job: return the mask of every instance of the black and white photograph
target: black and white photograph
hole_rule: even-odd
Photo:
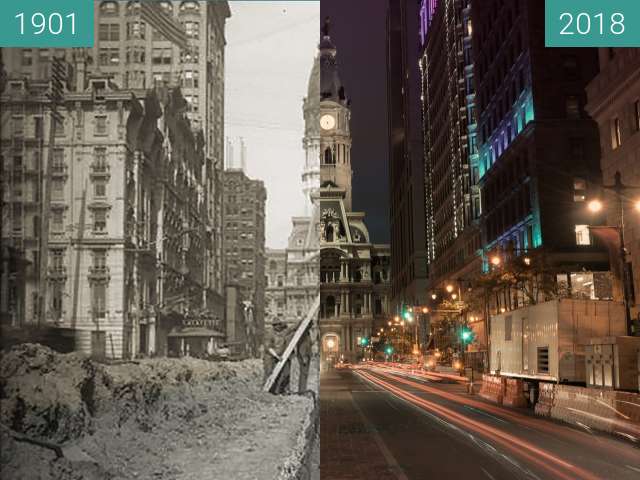
[[[1,439],[0,476],[13,479],[266,479],[311,478],[319,463],[317,450],[319,361],[318,306],[318,241],[310,221],[313,199],[319,186],[317,110],[319,74],[316,64],[320,2],[166,1],[94,1],[95,40],[93,48],[2,48],[2,268]]]

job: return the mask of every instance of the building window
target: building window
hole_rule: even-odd
[[[171,83],[171,72],[164,72],[160,73],[155,73],[153,76],[154,84],[157,85],[167,85]]]
[[[97,136],[103,136],[107,134],[107,127],[106,123],[107,117],[105,116],[96,116],[95,119],[95,125],[94,134]]]
[[[172,54],[171,49],[165,48],[154,48],[152,51],[152,64],[157,65],[170,65],[172,62]]]
[[[197,2],[193,1],[185,1],[180,4],[180,12],[195,12],[199,11],[199,5]]]
[[[20,116],[17,116],[13,117],[13,135],[16,136],[20,137],[24,135],[24,117]]]
[[[183,50],[181,53],[181,63],[198,63],[199,61],[199,49],[197,46],[193,46],[190,50]]]
[[[92,312],[94,318],[105,318],[106,314],[106,283],[94,283],[92,286]]]
[[[182,87],[189,88],[199,88],[199,71],[194,71],[188,70],[184,72],[182,79]]]
[[[33,63],[33,51],[30,49],[23,49],[22,51],[22,55],[21,62],[22,66],[31,66]]]
[[[575,119],[580,118],[580,106],[579,99],[576,95],[571,95],[566,98],[566,112],[567,118]]]
[[[185,31],[187,37],[193,39],[199,39],[200,29],[200,23],[195,21],[187,21],[183,23]]]
[[[106,197],[106,181],[102,180],[96,180],[94,183],[94,197],[99,198],[101,198]]]
[[[93,268],[97,271],[106,271],[106,250],[94,250],[93,255]]]
[[[117,15],[118,13],[118,5],[116,1],[103,1],[100,5],[100,14],[103,15]]]
[[[140,1],[134,0],[133,1],[129,1],[127,5],[127,15],[136,15],[140,13],[140,7],[141,9]]]
[[[612,120],[611,126],[612,146],[613,149],[616,149],[620,147],[622,143],[621,132],[621,126],[620,119],[617,117]]]
[[[53,211],[52,210],[50,228],[53,233],[59,233],[63,232],[63,212],[57,209]]]
[[[55,136],[57,136],[61,137],[65,136],[65,129],[64,118],[60,117],[53,120],[54,123],[54,127],[55,131],[54,132]]]
[[[63,173],[65,168],[64,155],[64,149],[60,148],[56,148],[53,150],[52,169],[53,173]]]
[[[55,179],[51,181],[51,196],[52,200],[56,201],[60,201],[64,200],[64,182],[59,179]]]
[[[118,48],[99,48],[99,66],[115,66],[119,65],[120,61],[120,53]]]
[[[111,24],[99,24],[99,41],[120,41],[120,25],[115,23]]]
[[[94,161],[92,165],[93,171],[95,173],[106,173],[108,169],[107,159],[106,154],[106,147],[95,147],[94,150]]]
[[[145,22],[141,21],[137,21],[135,22],[131,22],[127,23],[127,40],[138,39],[145,39],[146,27]]]
[[[146,61],[146,50],[142,47],[128,47],[126,51],[126,64],[144,64]]]
[[[98,209],[94,211],[93,218],[93,229],[94,233],[102,233],[106,232],[106,209]]]
[[[584,202],[586,199],[586,180],[582,178],[574,178],[574,202]]]
[[[576,243],[578,245],[591,245],[591,241],[589,229],[588,225],[575,225]]]

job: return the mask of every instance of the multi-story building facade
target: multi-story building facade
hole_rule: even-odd
[[[229,13],[227,2],[158,2],[163,21],[145,23],[144,9],[139,2],[96,1],[96,45],[90,49],[3,49],[7,84],[2,101],[6,121],[2,128],[4,166],[23,174],[6,177],[4,196],[13,206],[2,210],[12,223],[11,231],[3,230],[3,242],[8,236],[24,268],[22,296],[12,308],[14,324],[48,321],[78,329],[78,349],[118,358],[140,354],[212,350],[212,339],[190,342],[181,332],[185,320],[215,329],[216,338],[223,336],[224,294],[222,251],[222,201],[224,62],[224,25]],[[51,64],[54,56],[63,60],[68,75],[61,112],[63,120],[56,130],[53,145],[49,142]],[[70,247],[84,244],[76,237],[84,221],[83,236],[91,239],[94,256],[88,259]],[[186,35],[186,46],[167,39],[166,21]],[[82,268],[90,262],[94,273],[88,284],[82,280]],[[37,274],[43,248],[47,258],[45,276]],[[89,222],[96,233],[95,239],[89,233]],[[157,239],[149,230],[163,232]],[[146,221],[158,226],[140,227]],[[119,284],[127,284],[124,294]],[[89,150],[95,161],[89,163]]]
[[[417,16],[417,2],[410,0],[389,2],[387,14],[387,99],[389,115],[389,152],[392,271],[392,295],[393,309],[398,312],[405,306],[425,305],[427,292],[427,271],[424,185],[421,132],[419,111],[416,107],[419,101],[419,73],[415,59],[417,55],[417,44],[411,24]]]
[[[608,270],[608,261],[601,247],[594,245],[588,227],[595,222],[585,206],[590,187],[600,182],[598,125],[585,112],[586,97],[585,88],[598,72],[597,52],[593,49],[544,48],[544,4],[533,0],[509,1],[472,1],[472,39],[478,115],[478,175],[482,193],[482,243],[486,270],[489,255],[496,254],[512,258],[534,250],[545,252],[549,266],[566,274],[563,282],[576,291],[583,287],[582,282],[594,282],[583,270]],[[517,308],[518,303],[507,297],[502,308]]]
[[[471,6],[469,0],[422,0],[420,14],[420,36],[422,47],[420,62],[422,93],[426,214],[427,262],[429,269],[428,287],[433,291],[441,288],[444,284],[465,276],[472,271],[478,271],[478,252],[481,247],[479,220],[481,213],[476,126],[477,119],[473,60],[471,40],[473,29],[471,21]]]
[[[362,338],[371,338],[378,327],[385,325],[390,311],[390,245],[377,245],[372,242],[364,221],[365,213],[352,211],[351,135],[350,130],[351,111],[338,73],[337,50],[329,35],[327,22],[319,45],[320,77],[320,203],[313,220],[320,235],[320,330],[322,343],[321,356],[326,360],[342,358],[353,361],[364,353],[360,342]]]
[[[264,331],[266,281],[265,276],[265,208],[267,193],[262,181],[249,179],[242,170],[224,170],[223,176],[224,208],[223,216],[224,226],[224,247],[227,284],[237,285],[244,299],[251,302],[257,330],[256,343],[261,344]]]
[[[204,311],[205,270],[200,259],[206,254],[206,208],[203,179],[204,151],[181,112],[184,100],[178,90],[171,91],[162,102],[153,90],[140,100],[131,90],[119,90],[106,77],[92,76],[84,90],[66,92],[60,110],[62,120],[56,124],[54,146],[47,141],[51,124],[48,82],[11,80],[3,97],[3,124],[12,126],[3,130],[3,157],[11,174],[5,181],[3,217],[9,226],[3,239],[19,250],[29,263],[23,300],[24,322],[51,324],[73,330],[78,351],[114,358],[131,357],[139,354],[166,353],[169,334],[176,325],[171,320],[172,312]],[[46,241],[46,277],[39,278],[43,237]],[[43,201],[43,185],[50,189],[50,201],[47,206]],[[48,215],[48,230],[43,228],[43,215]]]
[[[587,85],[588,102],[587,109],[594,120],[598,123],[600,135],[601,155],[600,161],[605,185],[614,185],[616,172],[620,172],[622,184],[629,186],[640,187],[640,48],[601,48],[599,52],[600,73]],[[640,199],[640,188],[624,191],[624,225],[625,245],[629,253],[628,258],[630,262],[633,279],[629,286],[631,300],[636,304],[638,299],[635,294],[640,286],[640,213],[636,204]],[[604,192],[607,214],[607,225],[620,225],[620,212],[618,200],[612,192]],[[619,256],[610,259],[612,266],[620,263]],[[618,280],[617,297],[621,297],[621,286]],[[636,305],[634,316],[638,316]]]
[[[82,81],[90,74],[108,75],[111,82],[120,88],[135,91],[142,97],[148,88],[181,86],[187,104],[186,115],[195,131],[200,131],[203,138],[206,162],[204,168],[208,222],[212,227],[207,241],[211,244],[206,257],[209,290],[213,293],[211,301],[221,301],[224,295],[222,243],[221,176],[224,163],[224,81],[225,21],[231,15],[227,1],[164,1],[156,2],[164,14],[165,20],[183,31],[187,45],[177,44],[160,23],[149,22],[140,1],[95,0],[94,20],[95,28],[94,48],[84,49],[4,49],[3,57],[9,77],[33,80],[49,80],[51,73],[51,56],[64,56]],[[83,84],[76,87],[81,90],[89,86]]]

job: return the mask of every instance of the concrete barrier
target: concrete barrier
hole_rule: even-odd
[[[620,433],[640,439],[640,395],[635,393],[545,383],[541,383],[539,400],[535,407],[535,414],[542,416],[546,416],[569,423],[582,425],[593,429],[610,433]]]
[[[483,380],[481,389],[479,395],[483,398],[499,404],[503,403],[505,392],[505,378],[498,376],[486,374],[483,374]]]
[[[524,394],[524,383],[521,379],[507,378],[505,382],[505,391],[503,401],[503,405],[514,407],[525,407],[529,404]]]
[[[551,416],[551,410],[555,397],[555,384],[540,382],[539,385],[539,393],[538,400],[534,408],[536,415],[547,417]]]

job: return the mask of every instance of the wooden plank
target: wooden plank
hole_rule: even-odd
[[[318,314],[320,302],[320,297],[317,296],[309,311],[303,321],[299,325],[293,337],[273,370],[267,379],[263,388],[264,392],[271,392],[287,361],[289,361],[291,355],[307,330],[310,326],[314,318]]]

